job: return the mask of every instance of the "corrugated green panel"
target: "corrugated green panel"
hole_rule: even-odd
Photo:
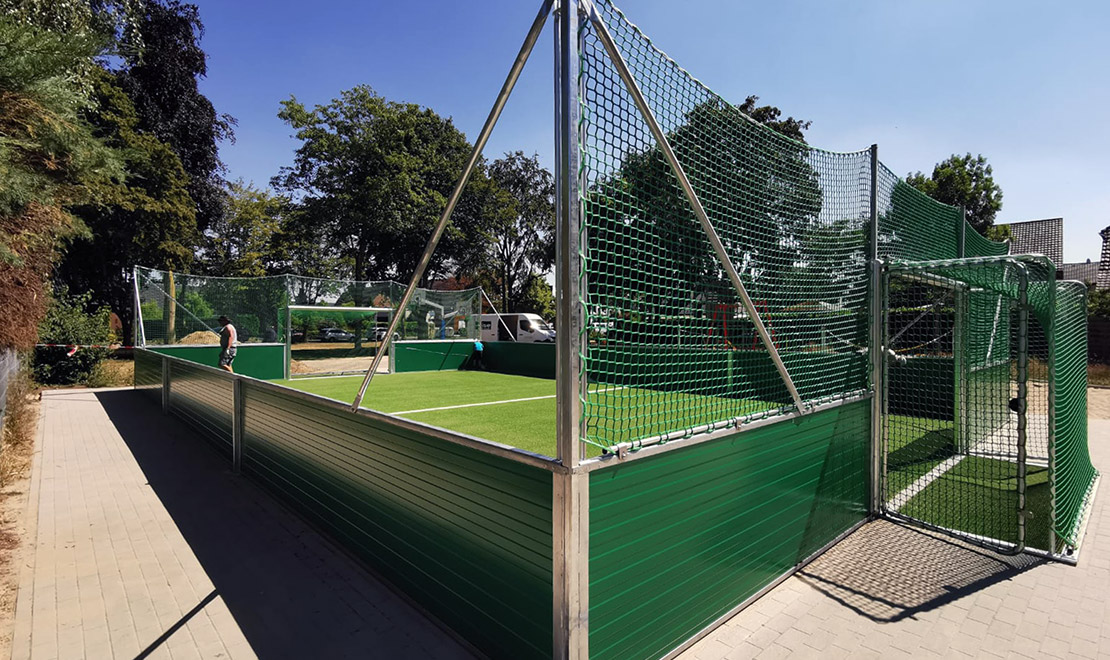
[[[236,373],[264,380],[284,379],[285,346],[277,344],[242,344],[237,347],[237,352],[233,367]],[[220,350],[219,345],[174,345],[166,346],[147,347],[153,352],[168,355],[212,367],[217,367]]]
[[[1088,445],[1087,406],[1087,349],[1086,286],[1076,282],[1058,282],[1054,334],[1056,350],[1055,359],[1055,430],[1056,486],[1055,490],[1056,532],[1060,539],[1072,546],[1076,546],[1084,507],[1097,473],[1091,462]]]
[[[244,432],[243,469],[328,531],[381,574],[490,656],[509,658],[547,657],[552,649],[552,473],[503,459],[355,414],[244,382]]]
[[[396,372],[451,370],[460,369],[470,358],[474,349],[473,341],[446,340],[442,341],[396,342],[391,349],[395,352],[394,363]]]
[[[501,373],[551,379],[555,379],[555,362],[556,348],[554,343],[500,342],[483,342],[483,361],[486,370]]]
[[[161,357],[143,349],[134,349],[133,353],[134,365],[134,388],[139,390],[160,401],[161,397],[162,375]]]
[[[662,656],[864,518],[868,493],[869,401],[864,401],[735,434],[728,437],[590,473],[589,645],[591,658],[654,658]]]
[[[232,443],[233,377],[200,368],[176,359],[170,366],[170,411],[198,430],[222,452],[231,456]]]

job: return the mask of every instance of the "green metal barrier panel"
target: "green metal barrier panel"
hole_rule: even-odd
[[[134,359],[134,387],[160,402],[161,398],[162,376],[162,357],[142,349],[135,349],[133,353]]]
[[[662,656],[810,556],[867,516],[870,401],[863,401],[738,433],[724,438],[591,472],[590,484],[590,621],[589,644],[591,657],[641,659]]]
[[[529,658],[550,656],[552,640],[552,473],[489,455],[386,423],[244,381],[244,425],[243,470],[319,525],[413,599],[492,658]]]
[[[239,344],[233,366],[235,372],[255,378],[269,380],[284,378],[285,346],[280,344]],[[156,353],[168,355],[212,367],[217,367],[220,350],[219,345],[168,345],[166,346],[150,346],[146,349]]]
[[[555,379],[556,344],[551,343],[496,342],[483,342],[483,361],[485,370],[500,373],[550,379]]]
[[[233,380],[231,376],[217,373],[179,361],[173,361],[170,366],[170,391],[169,395],[170,411],[200,432],[223,454],[230,456],[232,452]]]
[[[1055,358],[1055,444],[1056,474],[1055,505],[1056,533],[1058,538],[1073,547],[1077,545],[1084,509],[1098,474],[1091,462],[1088,445],[1087,408],[1087,367],[1086,286],[1076,282],[1058,282],[1057,287],[1055,326],[1056,353]]]
[[[402,341],[394,342],[391,349],[394,353],[394,368],[396,372],[455,370],[462,368],[470,359],[474,350],[474,342],[470,340],[444,340],[442,341]]]

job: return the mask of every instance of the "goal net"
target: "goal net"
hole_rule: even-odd
[[[369,367],[381,346],[393,314],[393,307],[328,306],[318,305],[289,305],[287,314],[286,371],[287,378],[364,373]],[[381,362],[380,370],[389,371],[389,360]]]

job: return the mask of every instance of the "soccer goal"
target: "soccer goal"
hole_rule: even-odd
[[[314,377],[363,373],[370,365],[375,354],[380,350],[394,310],[389,307],[328,306],[319,305],[289,305],[286,310],[286,361],[286,378]],[[380,371],[387,372],[391,370],[391,360],[384,360],[379,367]]]

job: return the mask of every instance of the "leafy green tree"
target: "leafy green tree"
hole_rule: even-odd
[[[806,160],[808,150],[799,138],[809,123],[790,118],[781,122],[778,108],[758,108],[761,120],[788,133],[784,138],[742,116],[734,106],[712,100],[694,107],[667,137],[754,298],[784,305],[801,302],[802,289],[784,284],[807,259],[807,236],[812,235],[823,201],[816,173]],[[735,306],[737,298],[659,148],[653,147],[645,151],[626,155],[618,172],[598,183],[588,194],[587,209],[597,220],[588,233],[589,249],[621,256],[610,264],[603,277],[590,280],[591,298],[620,300],[619,307],[640,307],[643,315],[693,313],[694,307],[717,303]],[[661,290],[640,272],[645,250],[650,250],[651,267],[682,285]],[[693,300],[691,291],[712,299]],[[754,106],[754,97],[745,105]]]
[[[935,166],[931,176],[926,176],[921,172],[909,173],[906,178],[907,183],[940,202],[965,208],[966,220],[981,234],[986,235],[1002,206],[1002,190],[993,178],[993,170],[984,156],[967,154],[963,155],[954,154]]]
[[[496,189],[490,191],[487,208],[481,212],[481,239],[475,265],[483,280],[488,281],[500,299],[501,311],[534,311],[525,307],[525,298],[535,276],[540,276],[552,267],[554,260],[554,181],[552,175],[538,163],[538,156],[527,157],[519,150],[495,161],[489,165],[489,176]]]
[[[192,200],[198,229],[204,231],[219,219],[223,212],[224,193],[223,166],[217,154],[220,141],[233,139],[234,118],[217,112],[208,98],[200,92],[197,82],[207,74],[207,57],[200,45],[203,27],[197,6],[176,0],[142,0],[130,43],[134,46],[126,56],[119,78],[120,84],[133,103],[139,119],[139,129],[149,133],[170,146],[179,159],[188,177],[188,192]]]
[[[541,274],[533,273],[528,276],[528,280],[519,301],[517,311],[536,313],[546,320],[554,320],[556,313],[556,303],[552,287]]]
[[[84,382],[107,356],[110,351],[106,347],[113,339],[110,327],[110,313],[107,307],[95,307],[88,293],[71,295],[63,285],[54,292],[46,315],[39,326],[40,342],[47,344],[73,344],[77,349],[58,347],[35,347],[32,359],[32,367],[35,379],[38,383],[67,385]]]
[[[73,291],[90,292],[94,303],[108,306],[120,315],[127,330],[130,326],[134,296],[129,279],[131,268],[137,264],[177,271],[186,270],[191,264],[198,239],[193,203],[188,191],[188,178],[177,156],[169,146],[140,128],[141,122],[130,100],[117,83],[114,74],[102,71],[94,82],[96,107],[84,113],[105,144],[114,150],[126,169],[126,177],[101,183],[95,187],[95,203],[74,206],[74,212],[90,230],[70,243],[58,270],[58,278]]]
[[[310,110],[293,98],[284,101],[278,116],[290,126],[301,144],[290,167],[283,167],[271,185],[300,199],[300,221],[316,226],[332,254],[343,261],[353,279],[404,279],[412,272],[472,147],[451,121],[417,105],[388,101],[365,85],[341,92],[340,97]],[[433,279],[454,269],[460,250],[478,219],[472,215],[481,205],[463,199],[454,216],[455,222],[434,256],[425,280]],[[471,187],[480,184],[484,176],[476,174]]]
[[[274,251],[273,245],[280,230],[283,218],[290,206],[290,200],[239,180],[229,184],[226,211],[208,230],[202,260],[206,272],[221,276],[259,277],[268,274],[268,263]]]
[[[97,183],[120,177],[122,168],[114,153],[103,145],[79,114],[88,103],[82,77],[103,45],[101,36],[88,31],[70,34],[35,21],[40,17],[18,4],[4,3],[0,12],[0,347],[28,348],[36,342],[36,328],[49,298],[48,282],[61,240],[85,230],[81,223],[67,211],[71,205],[88,202]],[[43,12],[52,7],[42,4]]]

